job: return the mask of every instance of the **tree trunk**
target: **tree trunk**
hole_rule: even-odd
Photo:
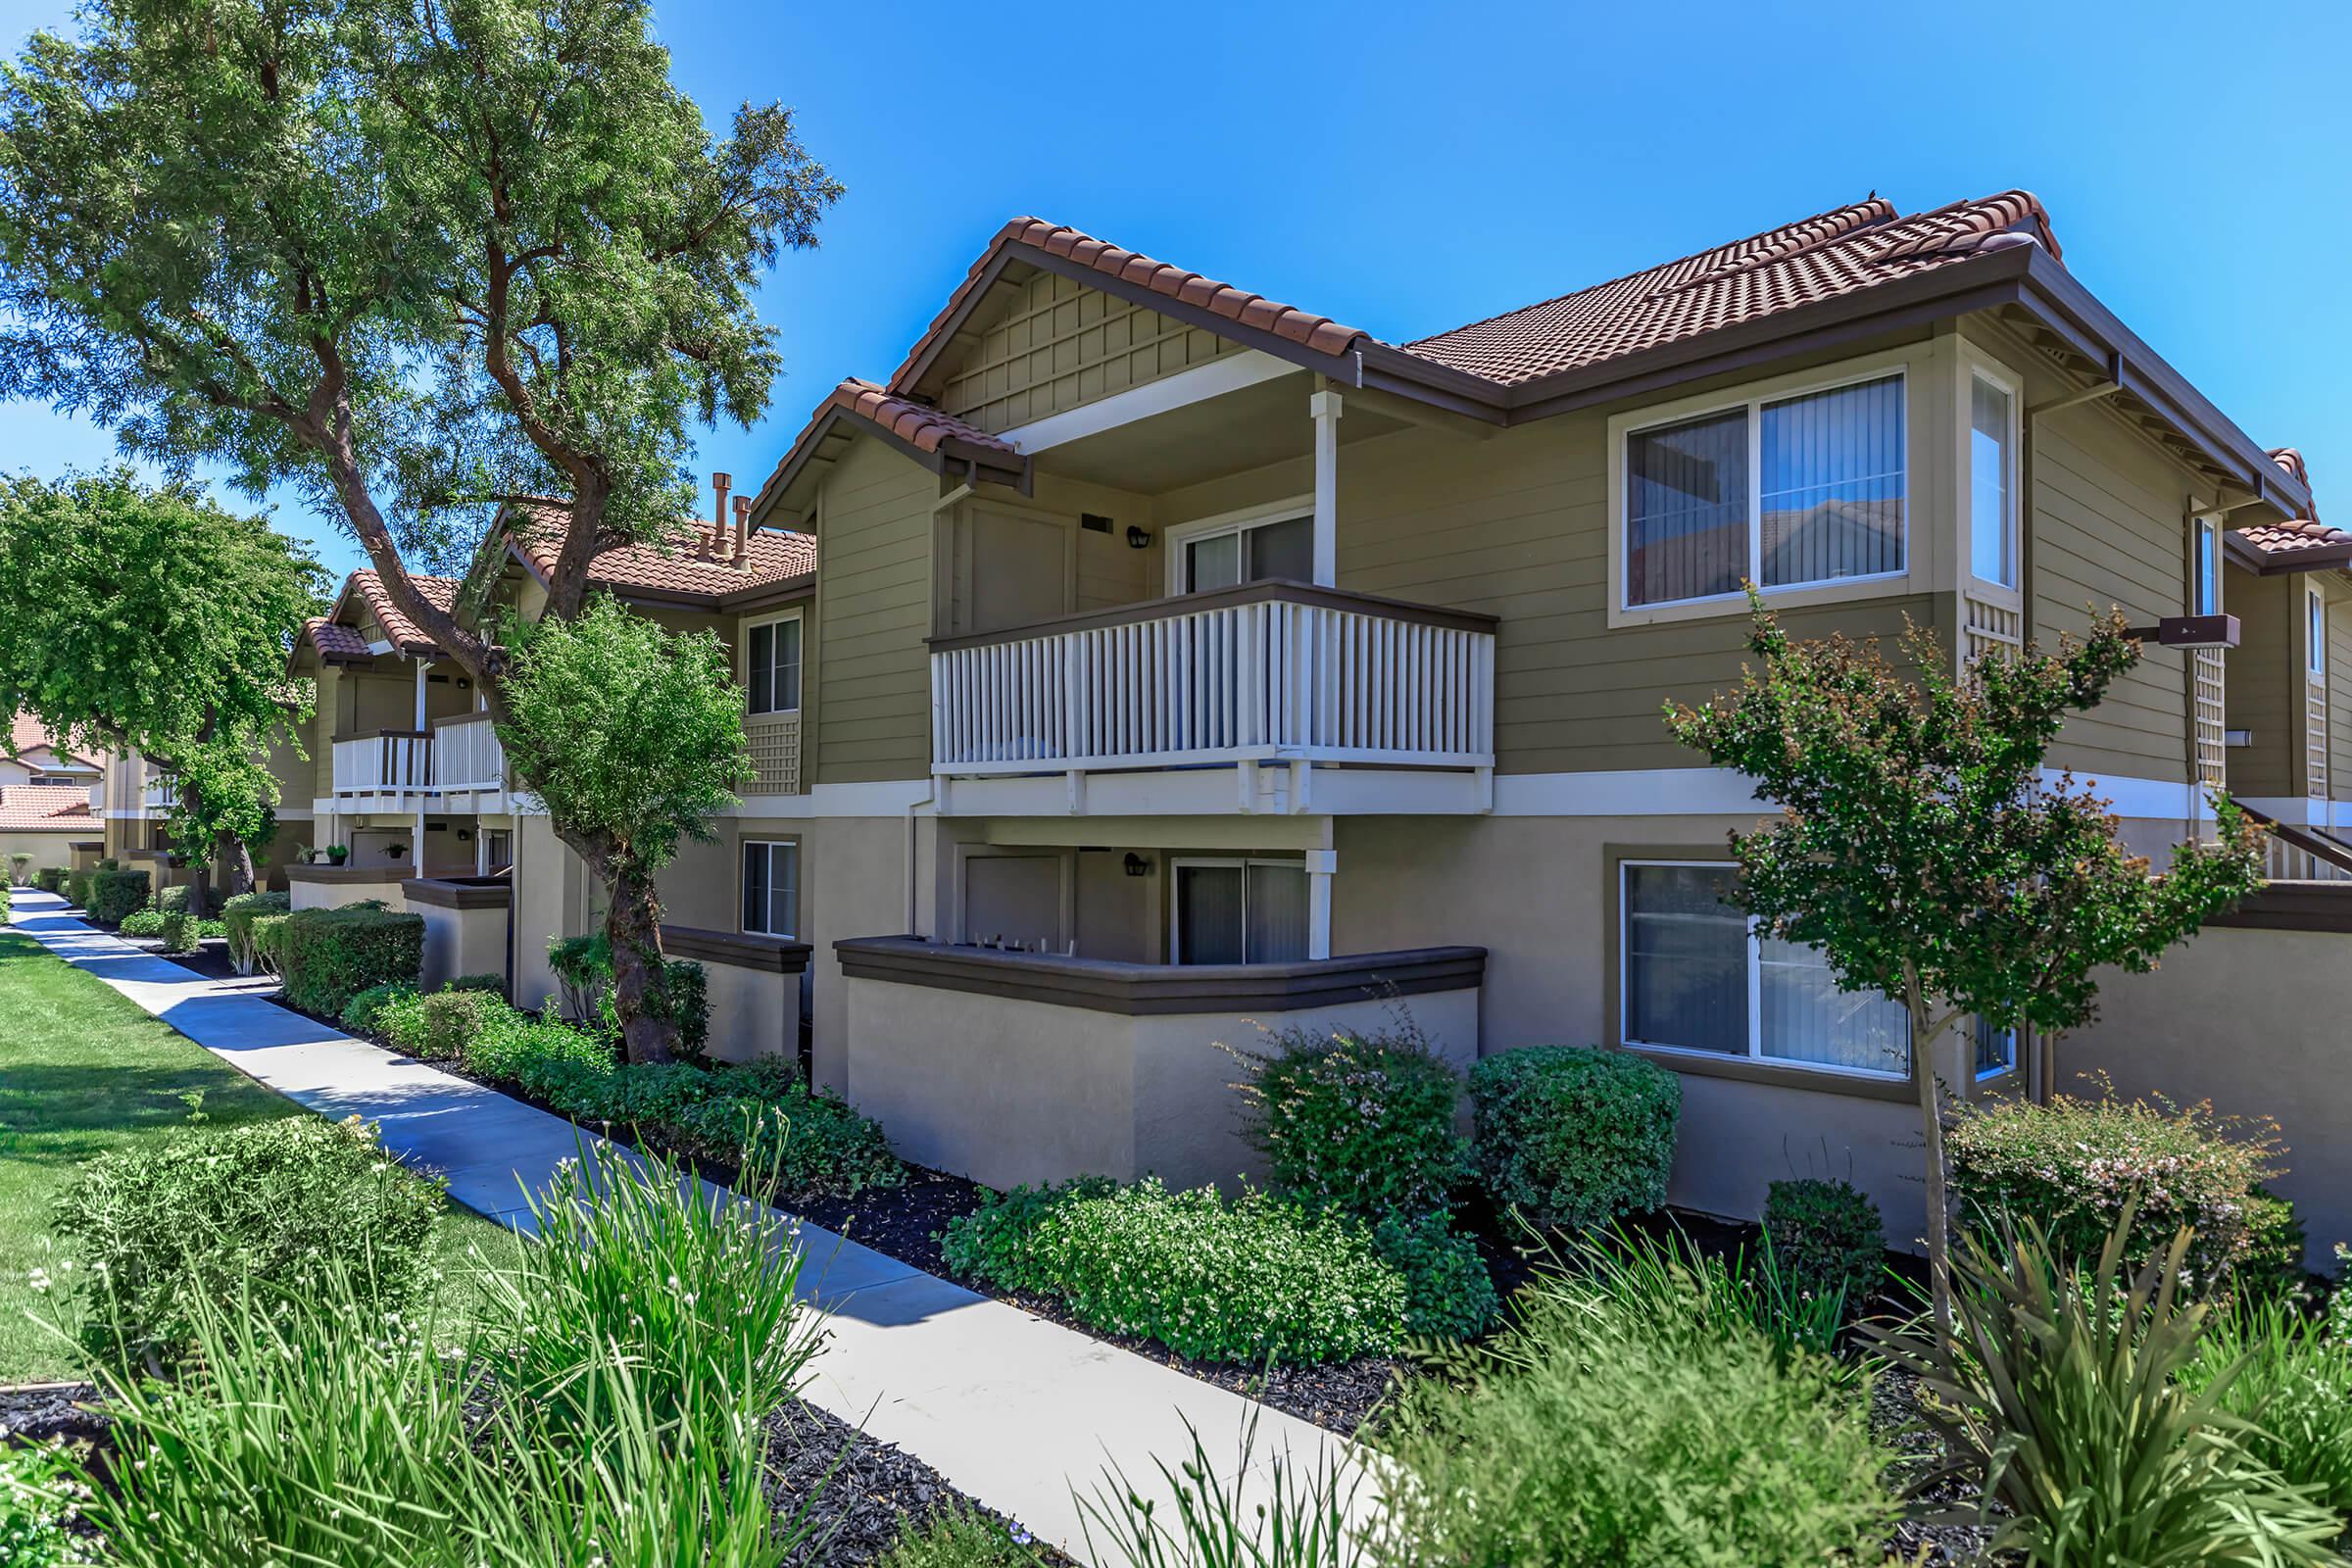
[[[227,896],[233,896],[252,891],[256,884],[256,874],[250,848],[232,835],[222,834],[219,848],[227,865]]]
[[[632,1062],[667,1062],[675,1059],[676,1030],[668,1016],[665,961],[661,946],[659,898],[651,876],[615,868],[606,861],[606,880],[611,895],[605,922],[614,972],[614,1000],[621,1026],[625,1057]]]
[[[1914,1056],[1913,1067],[1917,1087],[1925,1156],[1928,1259],[1935,1325],[1939,1348],[1951,1345],[1953,1313],[1950,1268],[1950,1224],[1948,1172],[1940,1106],[1940,1087],[1933,1056],[1933,1047],[1941,1030],[1933,1027],[1924,1004],[1914,996],[1910,1005]]]

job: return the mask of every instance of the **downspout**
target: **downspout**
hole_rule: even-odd
[[[910,936],[923,935],[916,930],[919,881],[917,824],[917,812],[921,808],[934,805],[939,790],[935,774],[920,798],[909,802],[905,808],[906,872],[904,929]]]

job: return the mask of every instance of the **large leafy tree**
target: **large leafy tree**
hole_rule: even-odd
[[[1870,642],[1791,640],[1752,591],[1751,664],[1739,687],[1702,707],[1669,706],[1667,722],[1676,739],[1747,775],[1782,813],[1730,840],[1740,869],[1734,899],[1774,935],[1820,949],[1842,990],[1880,993],[1903,1004],[1908,1015],[1927,1169],[1928,1239],[1938,1333],[1949,1335],[1949,1196],[1936,1043],[1970,1018],[1995,1029],[2074,1030],[2095,1017],[2099,968],[2145,972],[2206,919],[2260,882],[2261,835],[2226,798],[2217,800],[2217,838],[2177,845],[2162,875],[2123,848],[2106,802],[2066,774],[2048,776],[2043,760],[2069,713],[2090,710],[2140,656],[2117,612],[2055,652],[1985,657],[1955,679],[1933,636],[1914,628],[1904,642],[1908,672],[1896,670]]]
[[[313,704],[310,686],[285,675],[291,643],[304,618],[319,610],[327,577],[305,548],[271,530],[262,518],[229,512],[185,484],[145,485],[125,468],[50,482],[25,475],[0,482],[0,710],[32,712],[54,733],[93,751],[136,750],[177,777],[178,798],[172,823],[175,843],[189,847],[201,891],[215,847],[228,847],[249,879],[250,854],[273,829],[274,786],[253,754],[273,741],[290,740]]]
[[[119,426],[127,447],[174,465],[199,457],[226,465],[250,490],[292,484],[357,536],[397,606],[473,678],[496,721],[507,722],[506,656],[480,610],[505,560],[501,503],[531,493],[566,498],[545,614],[566,620],[582,612],[591,559],[618,543],[666,539],[692,503],[685,466],[692,422],[758,417],[778,365],[773,331],[757,320],[751,289],[783,247],[808,246],[840,186],[804,151],[788,109],[745,104],[721,136],[673,85],[644,0],[89,0],[78,37],[36,34],[0,85],[0,395],[36,397]],[[665,1054],[671,1038],[635,977],[663,974],[646,901],[614,894],[607,926],[615,948],[645,956],[614,988],[632,1054]],[[466,571],[454,612],[417,592],[410,562]],[[601,829],[552,816],[557,833],[590,864],[621,863]]]

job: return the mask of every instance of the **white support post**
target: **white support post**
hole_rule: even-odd
[[[411,847],[413,874],[420,879],[424,873],[423,856],[425,833],[425,811],[419,807],[414,816],[414,833]]]
[[[427,672],[430,662],[418,658],[415,662],[414,729],[421,733],[426,727],[427,698]]]
[[[1337,425],[1343,412],[1340,393],[1326,389],[1310,394],[1310,413],[1314,422],[1313,457],[1313,580],[1317,586],[1336,587],[1336,530],[1338,444]]]
[[[1331,958],[1332,878],[1336,868],[1336,852],[1327,850],[1309,850],[1304,856],[1309,897],[1307,937],[1307,957],[1311,960]]]

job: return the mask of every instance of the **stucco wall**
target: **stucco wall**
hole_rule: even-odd
[[[0,879],[10,875],[9,856],[20,853],[33,857],[24,871],[25,879],[44,867],[71,867],[74,858],[68,847],[71,843],[96,836],[100,831],[100,823],[86,820],[79,828],[71,832],[18,832],[0,833]]]
[[[2345,1068],[2346,1019],[2352,1019],[2352,935],[2214,927],[2169,955],[2152,975],[2103,975],[2098,1024],[2056,1043],[2052,1088],[2095,1098],[2101,1072],[2126,1099],[2160,1094],[2183,1105],[2208,1100],[2221,1114],[2276,1119],[2287,1150],[2275,1191],[2294,1201],[2307,1228],[2312,1267],[2331,1267],[2331,1245],[2352,1239],[2352,1073]]]
[[[506,973],[509,909],[503,906],[480,907],[453,907],[420,900],[406,904],[409,910],[421,916],[425,924],[420,981],[426,989],[435,989],[460,976]]]

